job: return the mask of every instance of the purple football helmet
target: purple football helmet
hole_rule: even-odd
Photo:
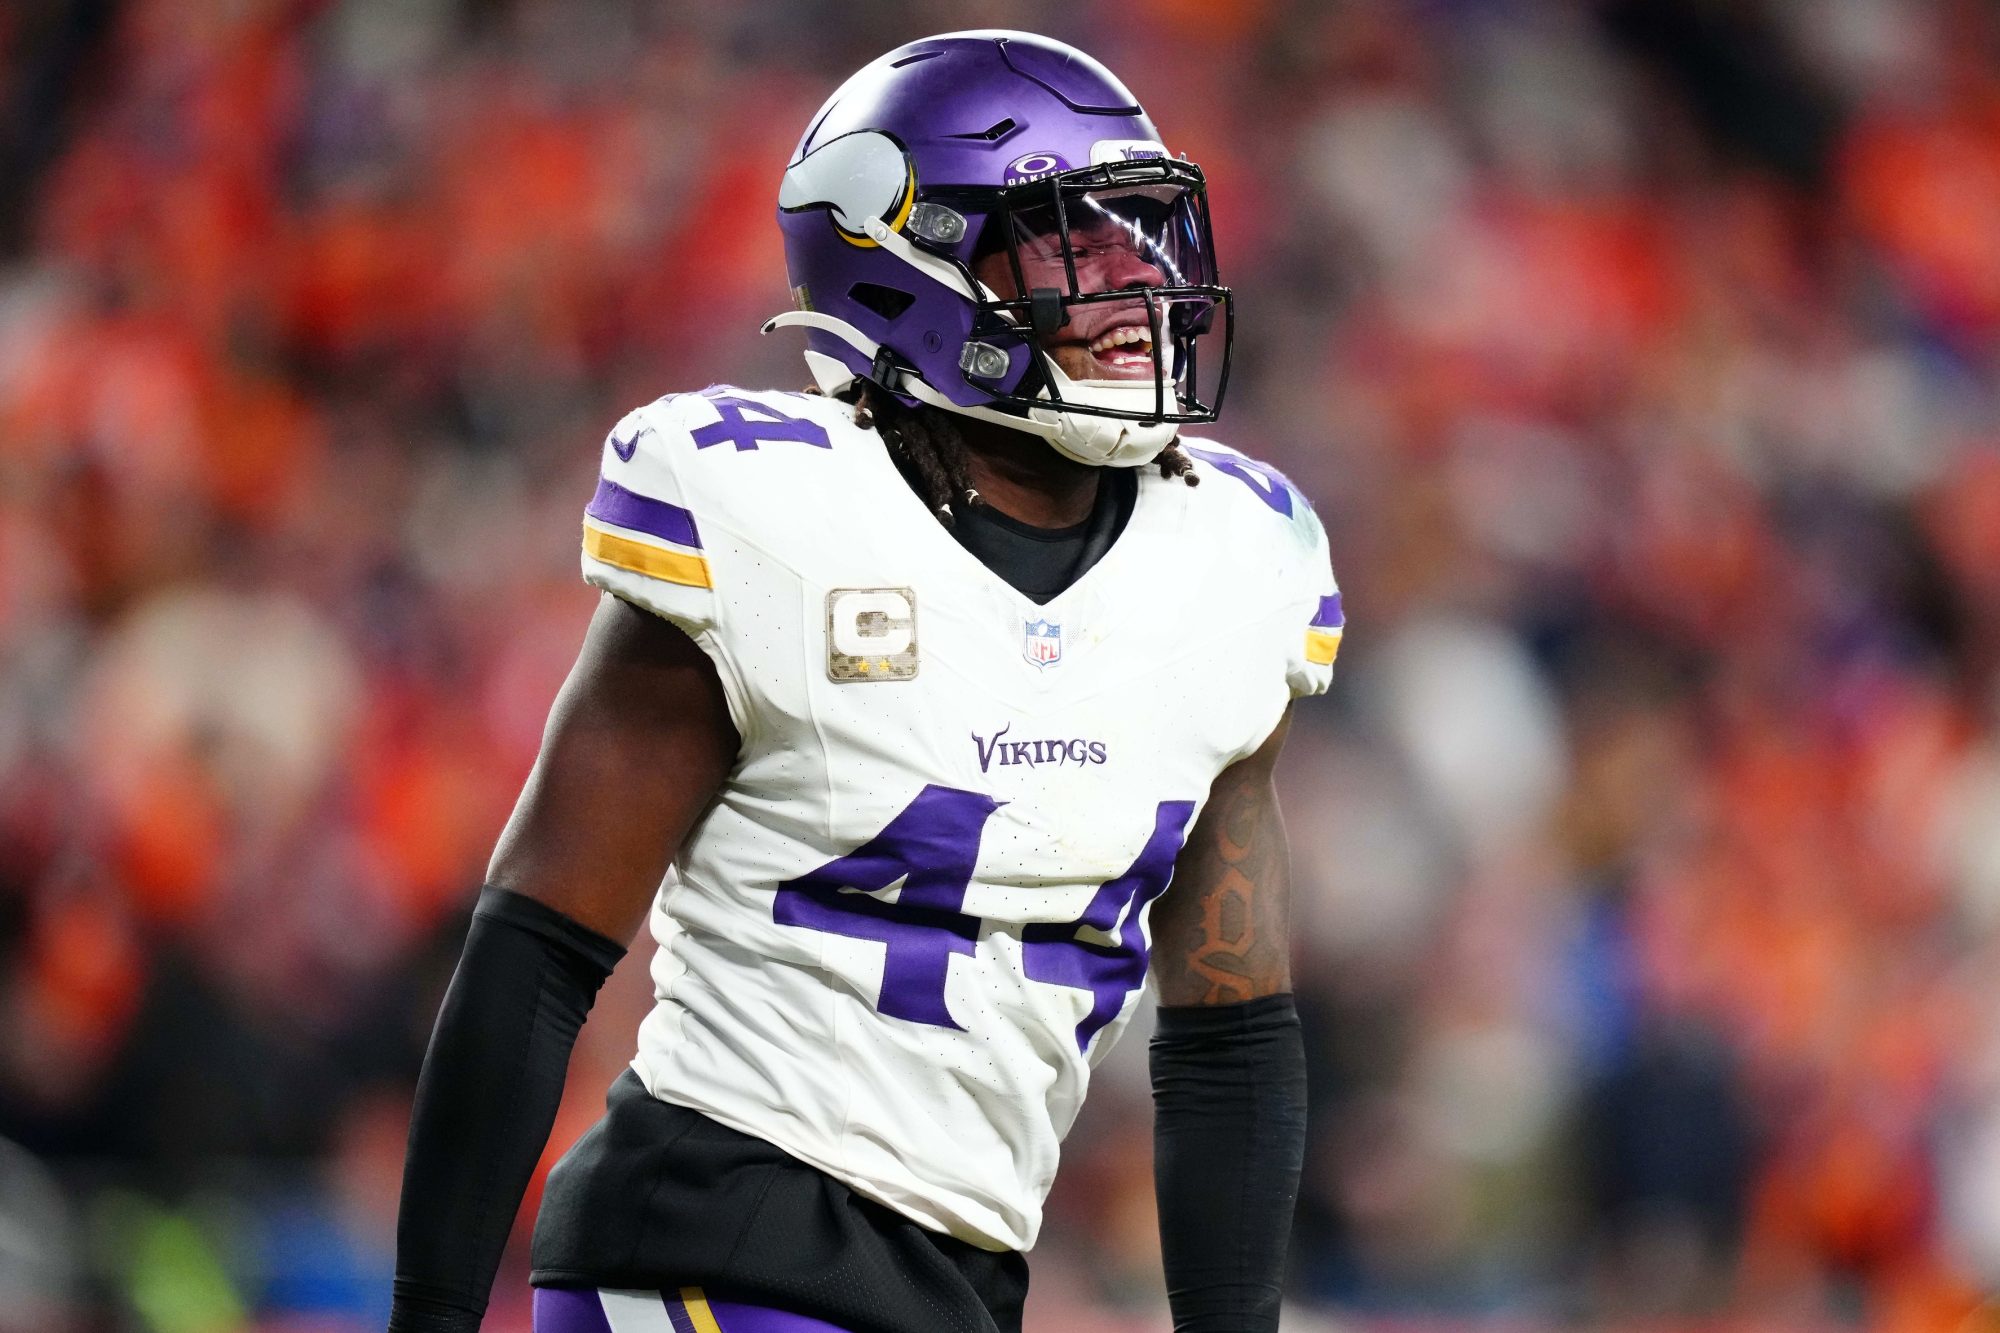
[[[861,376],[904,399],[1034,432],[1082,463],[1125,467],[1151,460],[1185,424],[1214,421],[1228,377],[1230,293],[1218,283],[1203,175],[1195,164],[1171,155],[1131,93],[1096,60],[1062,43],[1016,31],[968,31],[922,39],[891,51],[853,75],[816,114],[785,173],[778,203],[795,308],[765,326],[806,328],[809,366],[822,389],[834,393]],[[1070,331],[1071,363],[1112,368],[1073,378],[1046,347],[1060,329]],[[976,275],[1004,251],[1013,292],[1005,298]],[[1100,257],[1111,249],[1118,255],[1114,286]]]

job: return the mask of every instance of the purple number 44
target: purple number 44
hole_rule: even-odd
[[[1282,473],[1268,465],[1243,456],[1189,446],[1185,451],[1240,481],[1251,489],[1264,504],[1283,517],[1293,517],[1296,490]]]
[[[732,443],[738,452],[755,450],[760,443],[793,442],[831,449],[827,429],[809,420],[789,415],[760,401],[711,391],[703,393],[718,415],[718,421],[691,431],[691,437],[698,450],[722,443]]]
[[[887,1016],[961,1030],[950,1014],[944,995],[949,957],[973,953],[981,921],[962,911],[985,824],[1002,802],[984,794],[930,784],[875,837],[851,853],[777,887],[773,918],[779,923],[884,943],[884,974],[877,1009]],[[1080,1051],[1119,1013],[1131,991],[1143,983],[1150,951],[1139,921],[1146,907],[1167,888],[1195,803],[1174,800],[1159,804],[1153,834],[1126,873],[1102,885],[1077,921],[1030,924],[1022,929],[1023,964],[1030,979],[1089,991],[1093,1006],[1075,1031]],[[901,879],[903,887],[893,903],[871,895]],[[1085,929],[1109,942],[1078,938]]]

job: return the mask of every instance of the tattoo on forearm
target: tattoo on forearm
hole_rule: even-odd
[[[1155,921],[1156,965],[1161,1001],[1167,1004],[1229,1004],[1290,989],[1287,929],[1288,862],[1283,825],[1268,777],[1260,775],[1215,794],[1197,827]]]

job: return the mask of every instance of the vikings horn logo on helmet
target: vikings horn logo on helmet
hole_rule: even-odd
[[[787,169],[780,189],[779,206],[785,213],[825,208],[844,239],[862,247],[878,244],[866,235],[868,222],[878,220],[899,231],[908,218],[916,196],[916,171],[901,147],[887,135],[873,131],[859,131],[833,140],[805,155]]]

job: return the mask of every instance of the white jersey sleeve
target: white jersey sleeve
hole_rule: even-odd
[[[744,474],[722,460],[766,435],[825,447],[826,429],[803,418],[788,416],[765,400],[796,400],[796,395],[731,393],[673,394],[627,413],[603,443],[598,484],[582,522],[582,573],[586,582],[670,621],[689,635],[715,663],[738,734],[746,736],[761,712],[750,677],[758,665],[758,636],[745,630],[772,593],[771,564],[743,510],[757,499]]]
[[[1205,440],[1187,442],[1184,447],[1208,475],[1219,474],[1212,482],[1234,501],[1233,543],[1248,564],[1242,575],[1251,587],[1269,591],[1273,632],[1282,652],[1287,687],[1292,698],[1314,696],[1328,690],[1344,627],[1340,589],[1332,571],[1326,531],[1305,495],[1278,470],[1225,445]]]
[[[666,618],[697,639],[718,628],[718,602],[714,567],[697,514],[674,462],[689,434],[671,398],[628,413],[609,434],[603,447],[598,486],[585,514],[583,529],[583,572],[585,581]]]
[[[1312,507],[1300,496],[1293,520],[1297,545],[1281,614],[1290,620],[1291,652],[1287,664],[1287,681],[1294,699],[1320,694],[1329,688],[1344,629],[1341,593],[1332,570],[1326,533]]]

